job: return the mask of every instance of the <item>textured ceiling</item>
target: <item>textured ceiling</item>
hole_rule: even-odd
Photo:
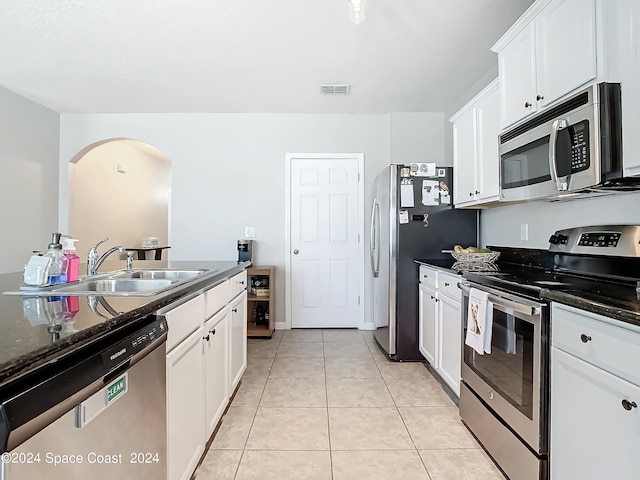
[[[347,0],[15,0],[1,0],[0,13],[0,85],[60,112],[293,112],[384,113],[396,111],[450,111],[482,76],[496,66],[496,56],[488,49],[529,6],[532,0],[365,0],[366,21],[359,25],[350,24]],[[352,84],[350,96],[320,95],[320,85],[326,83]]]

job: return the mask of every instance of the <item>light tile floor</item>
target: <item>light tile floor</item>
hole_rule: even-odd
[[[289,480],[377,480],[505,480],[501,474],[461,423],[456,406],[422,364],[389,362],[374,343],[371,332],[352,330],[289,330],[275,332],[272,339],[248,339],[248,366],[239,389],[202,464],[195,473],[197,480]]]

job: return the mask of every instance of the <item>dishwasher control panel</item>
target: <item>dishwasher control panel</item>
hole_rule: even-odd
[[[158,316],[153,322],[140,329],[123,340],[111,346],[102,353],[102,360],[107,371],[125,363],[135,355],[154,343],[159,341],[166,336],[168,329],[167,321],[164,317]]]

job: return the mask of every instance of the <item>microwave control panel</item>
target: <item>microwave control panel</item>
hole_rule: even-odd
[[[567,128],[571,142],[571,172],[574,173],[587,169],[589,166],[589,148],[588,121],[583,121]]]

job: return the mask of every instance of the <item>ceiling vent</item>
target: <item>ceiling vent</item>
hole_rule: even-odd
[[[342,85],[335,84],[331,85],[321,85],[321,93],[326,94],[349,94],[351,85],[342,84]]]

